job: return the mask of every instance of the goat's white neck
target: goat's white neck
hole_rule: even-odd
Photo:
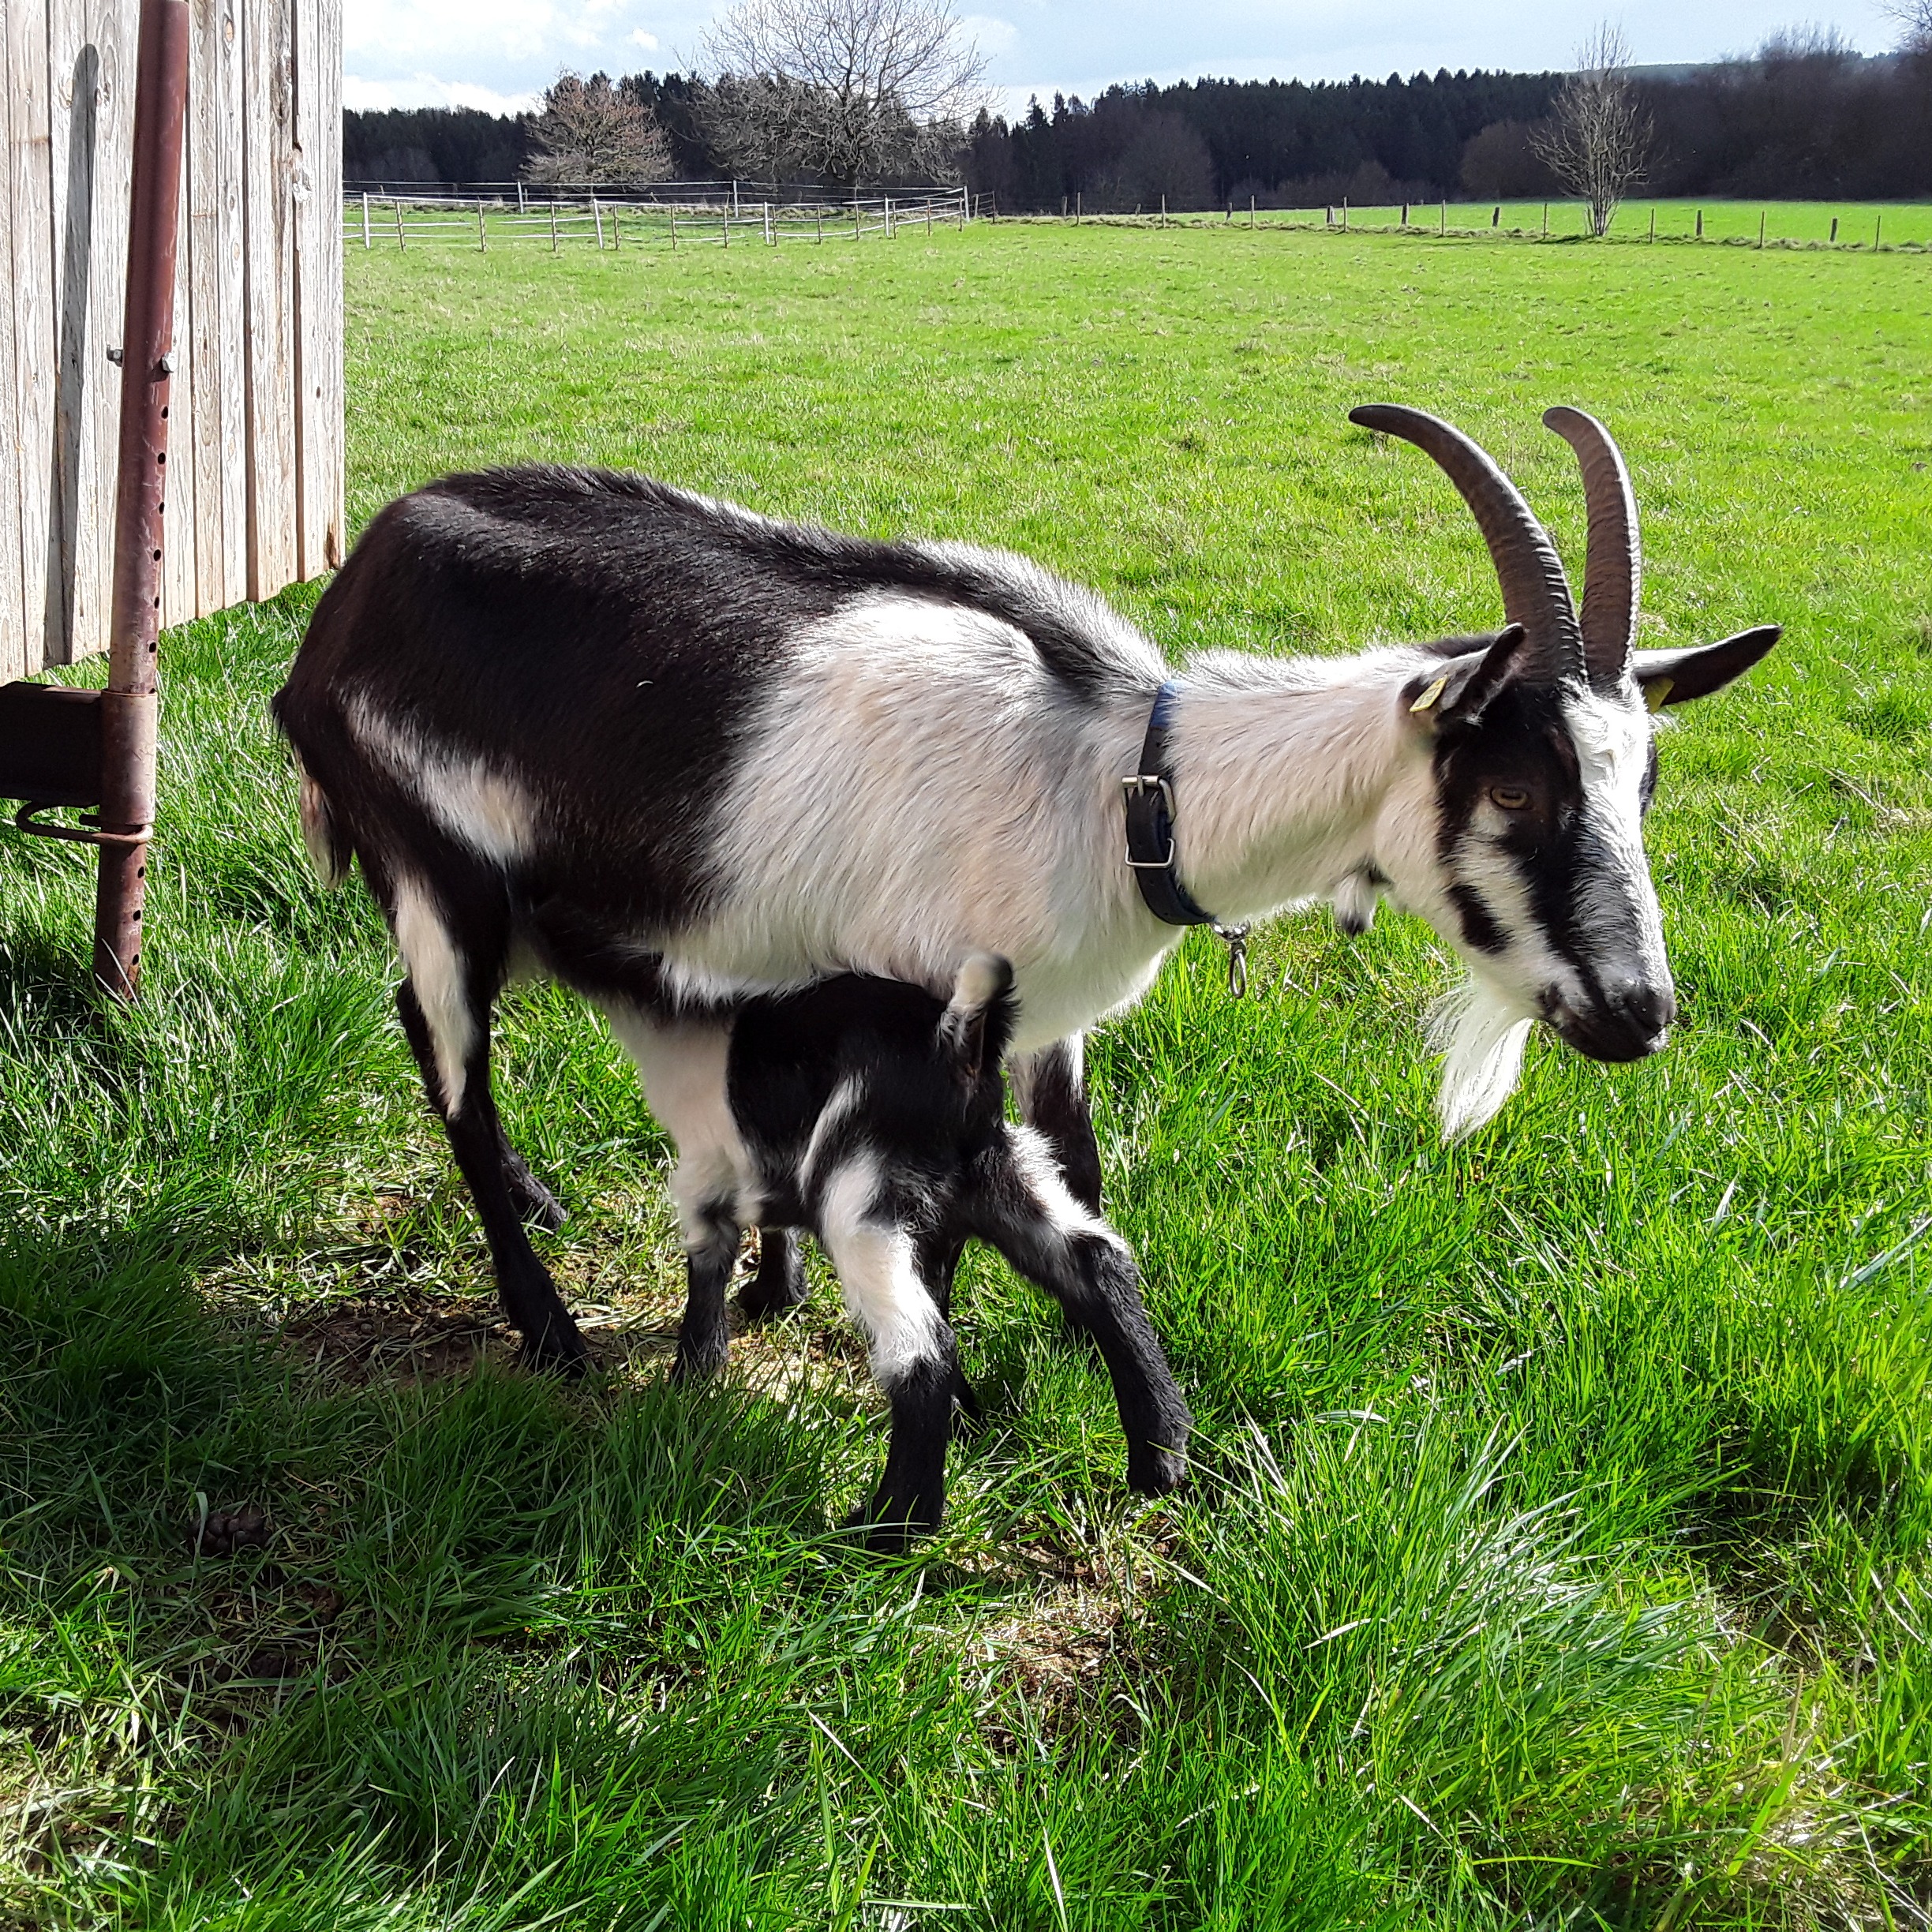
[[[1182,674],[1169,736],[1176,777],[1176,854],[1181,878],[1196,901],[1226,922],[1242,922],[1331,892],[1352,874],[1374,863],[1376,824],[1392,784],[1423,752],[1402,721],[1398,693],[1420,661],[1413,651],[1374,650],[1346,658],[1279,661],[1219,653],[1197,661]]]

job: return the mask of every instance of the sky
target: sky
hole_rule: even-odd
[[[990,10],[967,16],[987,62],[996,106],[1013,114],[1035,94],[1049,106],[1055,91],[1088,97],[1114,81],[1170,81],[1200,76],[1342,80],[1476,67],[1533,71],[1565,67],[1576,44],[1606,15],[1603,0],[1469,0],[1450,10],[1432,0],[1305,0],[1293,7],[1250,0],[994,0]],[[345,99],[351,108],[459,104],[508,113],[529,106],[560,70],[625,72],[691,68],[713,6],[703,0],[345,0]],[[1811,22],[1834,26],[1862,52],[1882,51],[1896,36],[1877,0],[1844,0],[1829,13],[1733,0],[1633,0],[1609,17],[1620,21],[1639,64],[1694,62],[1750,51],[1776,28]]]

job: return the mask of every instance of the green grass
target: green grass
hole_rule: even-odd
[[[994,1425],[957,1451],[949,1527],[904,1562],[868,1560],[827,1533],[883,1454],[859,1351],[824,1291],[800,1321],[742,1341],[722,1387],[687,1395],[665,1381],[680,1287],[661,1139],[598,1026],[551,990],[507,1002],[500,1084],[511,1129],[573,1215],[547,1249],[606,1371],[574,1390],[520,1380],[490,1323],[482,1245],[388,1015],[391,965],[365,899],[309,883],[264,711],[313,593],[197,624],[166,640],[165,785],[143,1002],[104,1012],[81,989],[90,882],[77,850],[14,841],[0,855],[0,1908],[24,1923],[180,1928],[1410,1926],[1915,1925],[1932,1901],[1932,1321],[1926,1273],[1932,896],[1932,399],[1923,267],[1911,255],[1522,248],[1247,231],[1010,227],[836,248],[350,254],[350,517],[445,468],[535,456],[633,465],[784,515],[1009,544],[1099,587],[1171,650],[1326,650],[1492,623],[1496,586],[1467,514],[1426,461],[1349,429],[1350,404],[1396,398],[1453,414],[1503,459],[1577,557],[1582,496],[1568,451],[1536,418],[1558,399],[1600,411],[1624,442],[1647,517],[1649,637],[1661,643],[1781,619],[1780,652],[1668,735],[1651,842],[1686,1017],[1667,1054],[1610,1070],[1543,1046],[1498,1123],[1456,1151],[1435,1140],[1418,1016],[1451,969],[1428,934],[1392,918],[1352,943],[1314,915],[1264,935],[1249,1002],[1230,1005],[1213,942],[1200,939],[1093,1050],[1111,1201],[1203,1429],[1192,1490],[1158,1509],[1130,1499],[1105,1382],[1038,1301],[982,1256],[961,1277],[963,1348]],[[194,1556],[204,1510],[264,1507],[267,1549]]]

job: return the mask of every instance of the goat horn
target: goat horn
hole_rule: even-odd
[[[1587,515],[1587,541],[1581,627],[1585,657],[1592,682],[1601,687],[1614,686],[1622,680],[1629,665],[1636,632],[1642,567],[1637,507],[1627,466],[1615,442],[1604,426],[1590,415],[1566,405],[1548,409],[1542,417],[1545,425],[1569,442],[1579,459],[1584,482]]]
[[[1552,676],[1568,675],[1583,669],[1583,650],[1568,582],[1554,545],[1519,492],[1488,455],[1458,429],[1428,414],[1403,406],[1379,403],[1351,410],[1349,420],[1361,426],[1402,438],[1425,451],[1447,475],[1467,503],[1485,539],[1500,581],[1507,619],[1522,626]]]

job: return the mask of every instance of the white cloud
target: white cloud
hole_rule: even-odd
[[[660,43],[657,36],[642,29],[633,30],[628,37],[628,43],[637,47],[645,52],[654,52],[659,49]]]
[[[981,53],[990,58],[1002,56],[1012,51],[1019,43],[1019,28],[1011,21],[986,15],[972,14],[963,17],[962,24],[969,37],[976,43]]]

